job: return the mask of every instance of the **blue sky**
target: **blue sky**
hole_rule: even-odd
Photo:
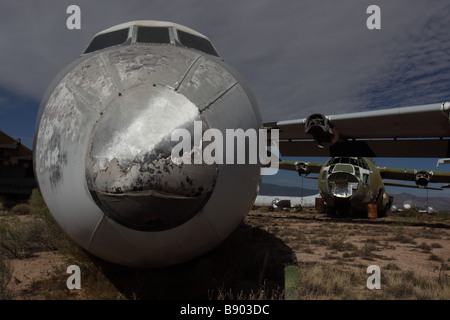
[[[32,147],[36,115],[41,98],[50,82],[60,69],[78,57],[96,32],[126,21],[145,19],[173,21],[190,27],[208,36],[226,61],[240,72],[253,90],[260,107],[263,121],[271,121],[303,118],[314,112],[333,114],[435,103],[450,101],[450,30],[448,23],[450,4],[442,0],[409,0],[387,1],[343,0],[339,1],[323,0],[254,0],[248,1],[226,0],[152,0],[108,0],[89,1],[85,0],[25,0],[19,1],[5,0],[0,3],[0,39],[0,58],[2,62],[0,76],[0,130],[16,138],[21,138],[25,145]],[[377,159],[377,165],[435,170],[437,159]],[[75,4],[81,8],[81,30],[67,30],[67,6]],[[381,8],[381,30],[367,30],[367,6],[375,4]],[[302,184],[295,173],[281,172],[277,175],[263,180],[285,184]],[[393,193],[408,192],[415,190],[394,188]],[[447,195],[447,192],[433,192],[429,195]],[[450,170],[445,164],[439,170]]]

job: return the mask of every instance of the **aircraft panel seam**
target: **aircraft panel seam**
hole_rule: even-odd
[[[122,93],[123,93],[123,87],[122,89],[120,85],[119,87],[120,79],[116,71],[112,66],[110,62],[108,57],[103,53],[102,53],[100,54],[99,55],[100,59],[104,65],[109,77],[114,88],[117,92],[117,94]]]
[[[103,215],[98,222],[92,233],[88,243],[88,249],[86,250],[90,250],[91,249],[91,245],[94,238],[102,222],[104,221],[105,217],[104,215]]]
[[[89,107],[93,109],[101,115],[101,111],[96,108],[96,107],[79,91],[83,89],[75,89],[74,86],[73,82],[67,77],[64,79],[64,83],[67,87],[69,91],[73,94],[74,98],[77,102],[81,104]]]
[[[202,58],[202,55],[199,55],[193,62],[189,67],[185,73],[182,77],[182,78],[178,85],[175,89],[175,91],[179,91],[178,90],[183,82],[186,78],[187,76],[190,72],[194,65],[196,65],[199,59]]]
[[[202,113],[206,110],[217,101],[223,97],[224,96],[238,84],[236,81],[232,86],[225,91],[219,96],[211,102],[201,110],[201,114]]]

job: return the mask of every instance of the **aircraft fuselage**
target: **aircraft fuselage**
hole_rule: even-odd
[[[369,158],[343,157],[330,158],[321,169],[319,175],[319,180],[318,184],[320,193],[330,209],[338,213],[347,213],[353,211],[366,211],[368,204],[376,204],[379,213],[383,213],[390,207],[390,201],[385,189],[381,176],[377,168]]]
[[[172,150],[179,141],[172,141],[172,133],[179,128],[191,133],[199,122],[203,131],[212,128],[224,133],[227,129],[257,130],[262,123],[256,100],[242,77],[220,57],[208,38],[189,28],[169,22],[151,21],[134,21],[110,28],[97,34],[81,56],[63,70],[50,86],[40,105],[34,145],[34,168],[42,195],[55,220],[74,241],[91,253],[110,262],[129,266],[158,267],[176,264],[197,257],[218,245],[238,226],[256,197],[260,171],[260,164],[180,164],[172,161]],[[207,147],[194,137],[189,150],[181,150],[190,159]]]

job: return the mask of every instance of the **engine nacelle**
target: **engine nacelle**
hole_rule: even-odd
[[[296,169],[300,177],[301,176],[305,176],[309,174],[310,173],[310,169],[306,162],[298,162],[296,165]]]
[[[333,129],[331,124],[327,118],[322,114],[313,114],[308,117],[306,121],[305,132],[313,136],[318,146],[321,148],[332,145],[337,141],[339,136],[337,132]]]
[[[415,179],[416,185],[420,188],[425,188],[428,184],[431,178],[432,174],[431,172],[423,170],[416,172]]]

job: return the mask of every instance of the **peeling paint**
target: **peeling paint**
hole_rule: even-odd
[[[184,97],[167,87],[155,87],[147,85],[129,91],[111,103],[109,108],[102,114],[97,125],[93,130],[92,144],[90,153],[93,160],[94,170],[102,170],[106,168],[106,164],[115,158],[119,161],[119,165],[123,168],[127,168],[132,161],[143,164],[158,158],[168,157],[174,144],[170,139],[172,130],[182,127],[186,127],[199,118],[199,112],[196,106]]]
[[[120,81],[125,91],[137,86],[145,84],[157,84],[169,86],[173,88],[177,87],[192,64],[200,55],[192,51],[171,47],[159,46],[153,47],[138,45],[132,45],[113,51],[108,52],[108,59],[118,75]]]
[[[213,190],[214,180],[217,173],[217,167],[210,165],[175,165],[169,158],[154,161],[144,166],[138,163],[132,163],[124,172],[119,166],[117,159],[113,159],[105,170],[94,173],[94,185],[96,190],[108,193],[122,193],[147,190],[156,190],[160,192],[188,197],[200,196]]]
[[[185,221],[186,217],[191,217],[201,209],[202,205],[213,191],[218,173],[217,165],[197,164],[190,165],[174,163],[171,158],[172,149],[178,142],[170,140],[172,131],[181,127],[193,131],[194,122],[200,120],[199,110],[196,105],[170,87],[144,85],[128,91],[121,97],[116,99],[101,116],[92,132],[92,140],[87,162],[86,175],[90,189],[109,216],[124,224],[139,228],[149,227],[158,229],[162,226],[172,225]],[[189,156],[193,157],[193,153],[197,151],[200,141],[191,141],[193,147]],[[161,212],[166,212],[166,216],[163,220]],[[118,200],[122,203],[118,211]],[[207,128],[208,124],[204,123],[203,129]]]
[[[202,111],[209,105],[235,85],[237,82],[231,74],[220,65],[215,62],[205,57],[201,57],[190,70],[178,89],[179,92],[184,94],[189,99],[194,102],[201,111]]]
[[[63,178],[63,167],[67,165],[67,150],[65,147],[65,141],[74,141],[76,138],[76,131],[79,126],[78,116],[80,114],[73,94],[63,82],[55,90],[53,94],[50,98],[45,111],[42,116],[41,125],[43,129],[40,133],[40,137],[38,145],[43,151],[39,155],[39,165],[36,169],[42,174],[46,173],[51,184],[52,188],[57,188]],[[61,108],[62,105],[65,109]]]

